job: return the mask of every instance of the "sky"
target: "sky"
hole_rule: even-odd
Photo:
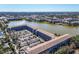
[[[79,4],[0,4],[0,12],[79,12]]]

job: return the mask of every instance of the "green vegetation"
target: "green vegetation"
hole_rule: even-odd
[[[65,47],[62,47],[58,50],[54,53],[56,54],[70,54],[74,53],[74,50],[68,46],[63,46]]]
[[[50,23],[46,21],[41,22],[39,21],[35,21],[38,23],[49,24],[50,24]]]
[[[79,42],[79,35],[76,36],[72,38],[74,39],[74,40]]]
[[[24,18],[20,18],[20,19],[13,20],[9,20],[9,22],[12,21],[17,21],[24,20],[29,21],[33,21],[33,19]]]
[[[0,44],[0,54],[6,53],[6,52],[10,51],[10,48],[9,47],[5,48],[4,49],[2,44]]]
[[[79,35],[72,37],[70,40],[69,44],[68,44],[65,46],[60,47],[55,53],[56,54],[70,54],[75,53],[75,51],[79,49]]]
[[[12,43],[9,43],[10,49],[14,52],[12,53],[16,53],[15,49],[15,45],[14,47]]]
[[[49,15],[49,17],[53,17],[56,16],[58,18],[65,18],[69,17],[74,18],[78,18],[79,15]]]
[[[1,30],[4,32],[5,38],[3,38],[2,42],[1,40],[2,44],[0,44],[0,54],[9,53],[11,52],[9,51],[13,51],[14,47],[14,46],[10,44],[8,48],[7,46],[6,49],[4,46],[5,42],[9,44],[10,43],[12,43],[9,38],[10,37],[7,33],[7,28],[8,26],[4,24],[6,23],[2,23],[6,26],[3,27],[1,23],[0,24]]]
[[[11,50],[8,46],[7,48],[4,48],[3,51],[6,52],[10,51]]]
[[[0,22],[0,27],[2,27],[2,24]]]
[[[75,42],[74,43],[76,47],[76,49],[79,49],[79,35],[78,35],[74,37],[73,37],[71,42]]]
[[[0,54],[4,53],[3,48],[3,47],[0,43]]]

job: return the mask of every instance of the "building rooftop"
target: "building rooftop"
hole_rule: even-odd
[[[4,36],[3,32],[0,31],[0,38],[3,38]]]
[[[21,20],[23,21],[13,21],[9,23],[8,24],[8,28],[20,26],[27,25],[25,20]]]

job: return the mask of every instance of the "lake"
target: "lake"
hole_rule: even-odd
[[[43,22],[45,23],[41,22],[43,23],[39,22],[36,22],[32,21],[34,22],[24,21],[22,22],[21,20],[20,22],[24,23],[23,22],[27,24],[29,26],[35,27],[41,29],[42,29],[49,32],[58,34],[62,35],[65,34],[69,34],[73,36],[78,35],[79,35],[79,26],[75,27],[73,26],[61,25],[53,24],[47,23]],[[19,21],[14,21],[16,23],[17,22],[17,24],[21,24],[19,23],[18,22]],[[12,25],[10,23],[12,22],[10,22],[9,25]],[[13,22],[11,23],[15,24]]]

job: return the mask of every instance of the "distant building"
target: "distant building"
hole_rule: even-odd
[[[1,18],[0,16],[0,20],[1,20],[5,22],[7,22],[7,18],[3,16]]]

